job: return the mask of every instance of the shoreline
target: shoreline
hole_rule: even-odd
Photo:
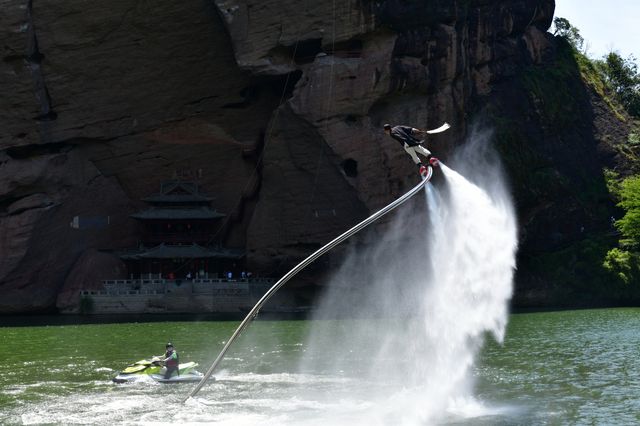
[[[247,313],[240,311],[236,313],[150,313],[128,314],[64,314],[60,313],[8,314],[0,315],[0,328],[11,327],[54,326],[103,324],[116,323],[144,323],[167,322],[197,322],[220,321],[241,322],[245,317]],[[314,311],[311,309],[297,312],[260,312],[254,320],[261,321],[295,321],[316,319],[325,320],[334,320],[357,319],[354,317],[342,316],[314,318]],[[509,315],[551,312],[608,309],[629,309],[640,308],[636,306],[575,306],[573,307],[544,307],[534,308],[530,307],[510,308]]]

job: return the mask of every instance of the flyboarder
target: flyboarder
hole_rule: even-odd
[[[426,176],[427,169],[423,164],[417,154],[418,152],[426,157],[428,162],[433,166],[438,165],[438,159],[432,156],[431,152],[422,145],[425,141],[424,137],[428,134],[440,133],[451,127],[448,123],[445,123],[437,129],[428,130],[424,130],[402,125],[391,126],[390,124],[384,124],[384,132],[400,143],[406,152],[410,155],[414,162],[419,167],[419,172],[422,176]]]

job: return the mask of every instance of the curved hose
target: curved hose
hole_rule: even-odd
[[[251,310],[237,328],[225,345],[211,366],[200,381],[183,401],[184,402],[197,394],[204,384],[211,376],[231,345],[236,339],[255,317],[264,304],[288,281],[299,272],[319,257],[337,245],[405,202],[416,194],[428,183],[432,176],[433,170],[431,166],[428,166],[427,176],[417,185],[404,195],[370,216],[313,253],[293,268],[271,287],[262,297]]]

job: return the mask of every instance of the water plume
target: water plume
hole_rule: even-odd
[[[452,166],[467,173],[466,177],[443,164],[440,169],[443,179],[435,185],[427,184],[425,197],[406,204],[381,231],[368,237],[375,242],[363,248],[352,249],[333,278],[320,304],[318,314],[319,318],[349,317],[354,319],[327,323],[320,321],[312,328],[301,370],[330,369],[337,374],[356,377],[372,386],[357,391],[362,400],[375,401],[375,409],[367,409],[367,423],[394,417],[394,424],[418,424],[442,419],[467,404],[477,413],[478,402],[473,399],[472,366],[488,332],[501,342],[506,328],[517,244],[517,229],[511,200],[498,163],[489,146],[490,133],[475,133],[468,144],[452,158]]]

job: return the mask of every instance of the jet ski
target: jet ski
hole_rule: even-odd
[[[150,378],[157,382],[164,383],[197,382],[202,379],[203,374],[194,369],[199,365],[194,362],[180,363],[178,368],[179,374],[173,374],[170,378],[166,379],[164,377],[166,369],[162,364],[162,359],[159,357],[154,357],[149,360],[140,360],[128,366],[119,373],[119,374],[111,380],[116,383],[122,383],[133,382]]]

